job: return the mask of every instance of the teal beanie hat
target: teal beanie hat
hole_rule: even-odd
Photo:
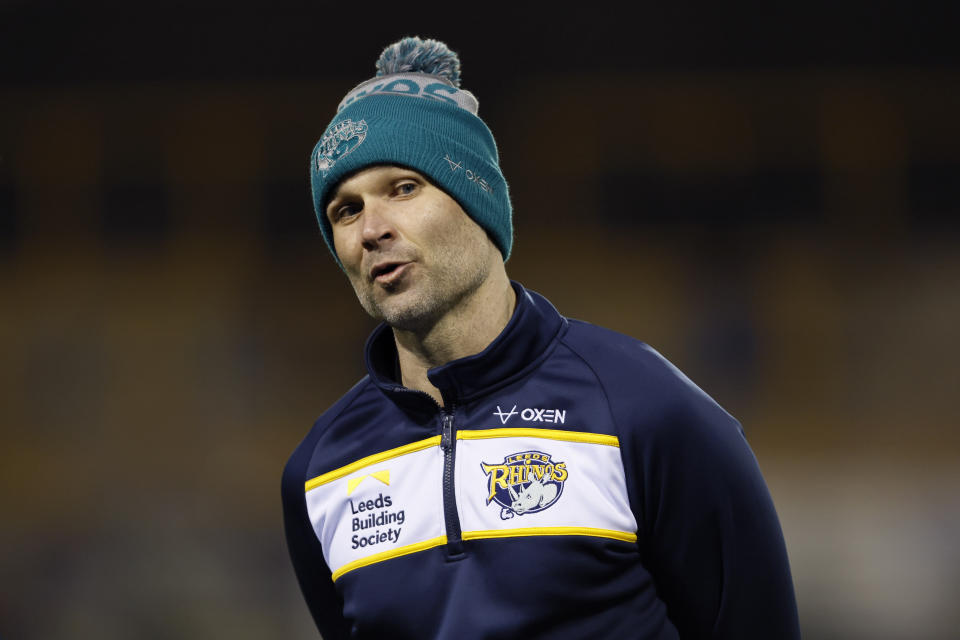
[[[376,63],[377,75],[349,92],[311,154],[310,173],[314,209],[325,241],[339,265],[326,208],[339,181],[370,165],[389,164],[404,166],[418,171],[453,198],[478,225],[485,229],[507,261],[513,241],[512,211],[507,184],[500,170],[496,143],[489,129],[477,114],[479,104],[473,94],[460,88],[460,65],[458,57],[442,42],[409,37],[387,46]]]

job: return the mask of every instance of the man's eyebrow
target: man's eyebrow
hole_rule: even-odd
[[[344,194],[343,190],[344,184],[342,183],[335,187],[330,195],[328,203],[331,204],[338,202],[349,196],[349,193]]]

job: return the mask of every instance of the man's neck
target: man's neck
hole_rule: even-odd
[[[404,386],[426,392],[442,406],[443,400],[440,391],[428,380],[427,370],[457,359],[480,353],[502,332],[512,316],[516,302],[516,295],[504,271],[501,277],[490,277],[483,285],[448,312],[426,331],[421,333],[393,328],[402,379]]]

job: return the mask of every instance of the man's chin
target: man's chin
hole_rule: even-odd
[[[381,297],[374,303],[375,311],[371,315],[397,329],[411,331],[418,331],[430,326],[434,319],[433,309],[422,297],[415,295],[415,292],[410,291],[399,294],[392,294],[386,297]]]

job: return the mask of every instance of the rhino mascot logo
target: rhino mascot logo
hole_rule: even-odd
[[[354,123],[350,118],[333,125],[323,137],[318,145],[316,160],[316,169],[325,177],[339,159],[349,154],[363,142],[368,132],[368,126],[364,119]]]
[[[523,515],[543,511],[556,503],[562,492],[568,473],[565,462],[554,462],[549,454],[538,451],[525,451],[506,456],[502,464],[481,463],[481,467],[488,480],[488,492],[487,505],[494,501],[501,507],[500,516],[504,520]]]

